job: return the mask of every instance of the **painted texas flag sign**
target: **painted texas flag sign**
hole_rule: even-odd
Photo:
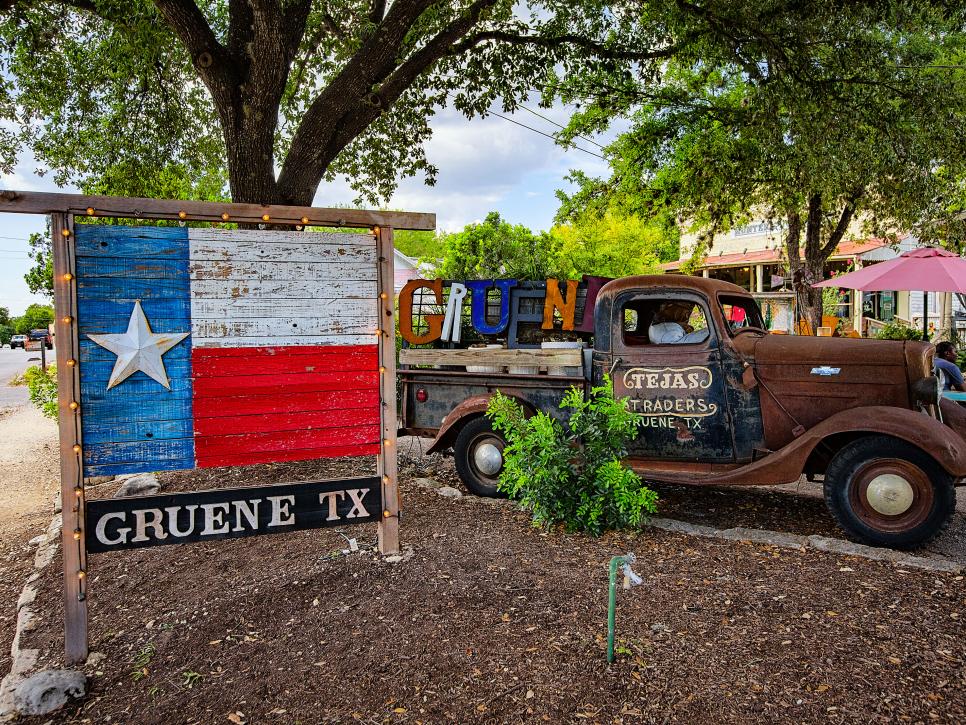
[[[297,232],[79,225],[75,229],[78,333],[84,463],[87,476],[199,467],[237,465],[378,453],[380,440],[380,380],[377,330],[378,290],[376,245],[371,235]]]

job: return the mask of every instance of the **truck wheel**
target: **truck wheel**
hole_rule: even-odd
[[[469,491],[479,496],[488,497],[500,497],[504,495],[497,490],[499,475],[503,467],[503,450],[506,442],[492,427],[489,420],[484,417],[479,417],[471,420],[463,426],[454,443],[454,451],[455,465],[460,478]]]
[[[824,485],[825,500],[831,513],[850,538],[860,543],[901,549],[918,548],[938,536],[948,525],[955,508],[954,479],[929,455],[907,442],[884,436],[868,436],[844,446],[834,457],[827,468]]]

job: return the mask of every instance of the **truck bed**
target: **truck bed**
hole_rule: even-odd
[[[401,422],[400,435],[415,435],[425,437],[435,437],[447,415],[460,404],[472,397],[490,394],[498,390],[506,395],[515,397],[536,410],[542,410],[561,421],[564,417],[558,407],[566,391],[573,386],[583,389],[587,382],[582,375],[570,376],[541,374],[531,375],[500,373],[479,373],[462,370],[416,369],[401,369],[398,374],[401,387]],[[417,397],[419,390],[425,393],[425,402],[420,402]]]

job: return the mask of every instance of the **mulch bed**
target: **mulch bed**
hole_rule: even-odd
[[[375,526],[361,526],[90,556],[91,648],[107,657],[90,669],[90,695],[57,714],[53,722],[223,723],[284,722],[793,722],[966,722],[966,603],[962,577],[896,569],[893,565],[814,552],[695,538],[651,530],[596,538],[532,529],[526,516],[505,502],[445,498],[411,482],[427,473],[449,484],[453,474],[448,462],[435,458],[404,463],[402,536],[411,557],[393,564],[374,553]],[[372,461],[340,461],[165,474],[166,490],[343,476],[366,472]],[[618,595],[618,662],[606,665],[607,565],[611,556],[633,550],[644,585]],[[51,566],[42,581],[43,623],[24,644],[43,647],[53,662],[62,646],[59,572]],[[347,554],[343,535],[357,538],[364,551]]]

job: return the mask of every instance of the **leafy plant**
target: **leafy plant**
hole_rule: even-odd
[[[884,324],[882,328],[876,334],[876,339],[895,340],[922,340],[922,330],[898,320],[894,320]]]
[[[190,689],[201,682],[202,676],[200,673],[190,670],[182,672],[182,683],[185,688]]]
[[[57,390],[56,365],[49,365],[46,371],[37,365],[29,368],[22,374],[27,384],[30,400],[40,410],[44,416],[53,419],[57,418]]]
[[[532,513],[534,524],[540,526],[562,524],[569,531],[582,531],[596,536],[609,529],[640,526],[656,510],[657,494],[645,486],[637,475],[621,463],[639,427],[639,417],[628,408],[625,399],[615,399],[609,378],[605,377],[603,384],[592,388],[586,399],[575,386],[566,393],[560,407],[572,411],[565,426],[542,411],[528,418],[518,402],[498,392],[490,402],[487,415],[507,442],[504,452],[504,467],[498,487]]]
[[[154,644],[149,642],[139,652],[132,661],[132,668],[130,675],[134,682],[138,682],[149,674],[148,666],[156,653],[156,648]]]

